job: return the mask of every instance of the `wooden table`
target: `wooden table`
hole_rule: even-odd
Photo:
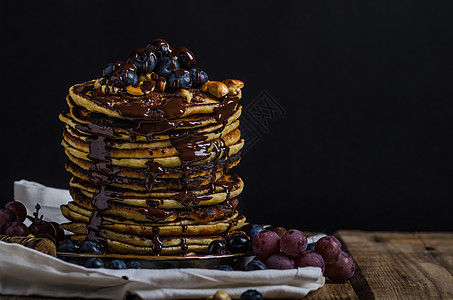
[[[453,299],[453,233],[427,233],[423,232],[409,233],[381,232],[347,231],[338,231],[335,235],[340,239],[354,259],[357,267],[356,272],[352,279],[344,284],[327,283],[323,288],[308,295],[305,299]]]
[[[412,233],[380,232],[348,231],[338,231],[335,235],[341,240],[355,260],[357,268],[356,273],[349,282],[342,284],[327,283],[323,288],[308,295],[305,299],[439,299],[453,299],[453,233],[426,233],[422,232]],[[33,299],[43,300],[52,298],[32,297],[22,297],[0,296],[0,299],[16,300]]]

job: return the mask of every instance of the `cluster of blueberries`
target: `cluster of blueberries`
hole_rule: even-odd
[[[98,268],[121,269],[142,269],[143,267],[139,261],[133,261],[125,262],[121,260],[113,260],[106,265],[102,259],[97,257],[89,258],[85,263],[85,267],[92,268]],[[73,243],[71,239],[67,239],[58,245],[58,251],[63,252],[73,252],[71,253],[79,252],[84,253],[103,254],[99,247],[99,245],[91,241],[85,241],[79,246]]]
[[[102,76],[110,81],[108,82],[116,87],[123,88],[129,85],[135,85],[138,81],[139,75],[154,72],[160,76],[166,78],[169,87],[175,90],[179,89],[200,88],[204,83],[208,81],[208,75],[204,71],[197,68],[195,58],[192,52],[188,49],[184,47],[179,47],[173,48],[165,41],[161,39],[155,39],[149,43],[145,48],[137,49],[132,52],[125,64],[121,61],[116,61],[105,66],[102,71]]]

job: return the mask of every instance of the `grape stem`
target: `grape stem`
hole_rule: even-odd
[[[34,217],[32,217],[28,215],[27,216],[28,219],[33,222],[38,220],[42,220],[43,219],[43,215],[42,214],[40,218],[39,215],[39,211],[41,208],[41,207],[38,202],[35,207],[36,211],[33,214]]]

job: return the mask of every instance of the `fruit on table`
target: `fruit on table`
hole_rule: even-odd
[[[212,269],[226,271],[233,271],[233,268],[231,266],[227,265],[217,265],[219,266],[212,267]]]
[[[246,266],[246,271],[264,270],[268,269],[267,268],[267,266],[262,261],[256,260],[251,260]]]
[[[104,262],[99,258],[89,258],[85,263],[85,267],[90,268],[104,268],[105,266]]]
[[[264,300],[264,297],[259,291],[250,289],[241,294],[240,300]]]
[[[68,239],[66,239],[58,245],[58,251],[63,252],[76,252],[79,250],[79,246],[73,243],[72,240]]]
[[[296,268],[295,262],[294,262],[293,258],[283,253],[278,253],[269,257],[266,262],[266,266],[270,269],[281,269],[283,270],[288,269],[292,269]]]
[[[11,236],[27,236],[29,233],[29,231],[26,225],[19,221],[13,221],[7,225],[7,227],[5,231],[5,234]]]
[[[16,215],[19,222],[24,222],[26,218],[27,214],[27,212],[26,208],[21,202],[17,201],[9,201],[5,206],[5,208],[7,208],[14,212]]]
[[[307,247],[307,238],[303,232],[295,229],[290,229],[284,233],[281,237],[280,242],[280,247],[283,252],[288,255],[294,257],[301,255],[305,251]]]
[[[81,244],[80,249],[80,251],[83,253],[89,253],[98,254],[102,254],[102,252],[99,247],[99,245],[91,241],[85,241]]]
[[[227,247],[230,252],[235,253],[244,253],[248,251],[249,251],[251,243],[249,237],[243,232],[240,231],[236,232],[230,233],[227,239]]]
[[[339,283],[344,282],[350,279],[354,275],[355,271],[355,264],[352,258],[347,252],[341,251],[338,259],[335,263],[327,265],[325,275],[331,280]]]
[[[321,268],[321,269],[324,274],[325,270],[325,264],[323,259],[321,255],[315,252],[309,251],[307,250],[299,256],[295,258],[294,259],[297,268],[298,267],[308,267],[308,266]]]
[[[127,269],[127,266],[125,262],[121,260],[112,260],[107,266],[107,268],[112,269]]]
[[[248,235],[251,240],[256,236],[256,234],[264,230],[265,230],[263,226],[258,224],[249,224],[251,225],[246,228],[248,229],[245,229],[246,234]]]
[[[272,255],[280,251],[280,238],[274,231],[265,230],[256,234],[256,235],[253,239],[252,244],[253,250],[256,254],[264,259],[266,259]]]
[[[128,269],[143,269],[143,267],[141,263],[137,261],[128,261],[126,265]]]
[[[225,241],[223,240],[214,240],[209,244],[208,249],[208,253],[211,254],[218,255],[222,255],[227,253],[227,246]]]
[[[14,222],[12,221],[17,221],[17,217],[15,213],[11,210],[7,208],[0,208],[0,234],[4,234],[7,227],[9,223]]]
[[[336,262],[339,258],[341,250],[341,243],[335,237],[331,236],[324,236],[316,242],[315,248],[314,251],[320,254],[323,258],[326,265],[332,264]]]

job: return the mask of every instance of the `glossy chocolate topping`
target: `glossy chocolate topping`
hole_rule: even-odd
[[[190,165],[211,157],[211,151],[215,153],[210,183],[210,193],[214,192],[216,186],[221,186],[228,195],[224,207],[234,208],[228,198],[235,185],[234,181],[216,181],[216,171],[220,165],[227,171],[229,164],[229,148],[222,139],[207,141],[206,136],[195,130],[177,130],[177,126],[181,124],[180,118],[185,114],[188,105],[178,92],[152,92],[160,79],[154,75],[154,80],[144,81],[140,88],[145,95],[135,96],[122,92],[113,95],[94,88],[94,82],[83,84],[76,92],[98,105],[117,112],[125,125],[122,129],[127,131],[130,141],[134,142],[137,136],[144,136],[151,142],[155,135],[164,134],[169,135],[172,146],[178,151],[181,164],[182,180],[182,188],[173,198],[187,207],[192,204],[197,205],[203,200],[209,200],[211,196],[198,194],[189,177]],[[87,226],[88,232],[86,239],[96,242],[105,247],[107,242],[97,234],[106,222],[102,214],[109,209],[112,201],[122,201],[122,194],[110,185],[118,181],[119,168],[113,166],[111,156],[111,141],[119,135],[115,131],[115,127],[108,124],[91,123],[78,125],[77,129],[88,134],[89,153],[88,157],[92,162],[88,177],[91,182],[98,187],[91,203],[94,211]],[[126,71],[146,73],[152,61],[166,56],[184,63],[186,68],[194,68],[196,64],[195,55],[185,47],[172,48],[165,40],[157,39],[150,42],[147,47],[133,51],[126,65],[119,61],[114,62],[114,69],[109,75],[109,79],[115,86],[119,86],[126,81]],[[219,132],[223,131],[230,116],[235,112],[239,97],[226,96],[219,99],[212,115],[221,126]],[[159,178],[166,170],[158,163],[151,159],[146,163],[144,186],[151,192],[155,186],[164,183]],[[151,222],[158,222],[166,219],[169,213],[159,208],[159,201],[148,201],[148,206],[140,210]],[[152,250],[156,256],[162,252],[162,242],[159,236],[160,230],[159,226],[153,226]],[[184,253],[188,248],[185,238],[181,238],[181,248]],[[185,122],[188,127],[200,125],[197,121]],[[182,232],[187,231],[187,226],[182,225]],[[201,93],[197,88],[194,93]]]

